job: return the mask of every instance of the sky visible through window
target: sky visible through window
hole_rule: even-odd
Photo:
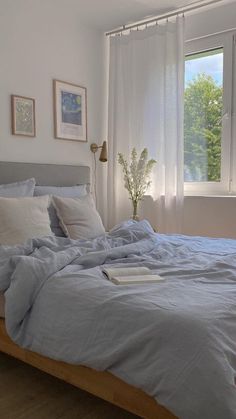
[[[196,54],[190,55],[186,57],[185,68],[185,88],[188,83],[192,81],[200,74],[205,74],[211,76],[217,84],[218,86],[222,86],[223,82],[223,49],[219,48],[214,50]]]

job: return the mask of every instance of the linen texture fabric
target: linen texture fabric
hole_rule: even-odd
[[[126,35],[110,37],[110,65],[109,88],[108,125],[109,151],[108,172],[108,228],[112,227],[119,222],[130,217],[132,210],[128,194],[123,185],[123,175],[121,167],[117,164],[117,153],[122,152],[127,158],[134,146],[139,154],[144,147],[148,149],[150,157],[158,161],[152,173],[152,186],[148,191],[139,210],[139,215],[143,218],[147,218],[160,232],[171,233],[181,232],[184,193],[183,164],[184,149],[183,144],[184,69],[184,18],[179,16],[173,21],[148,27],[144,30],[132,31]]]
[[[50,227],[50,222],[48,212],[49,196],[44,196],[40,197],[32,197],[10,198],[4,198],[0,197],[0,244],[9,245],[14,245],[22,243],[31,238],[36,238],[53,234]]]
[[[1,184],[0,187],[0,197],[9,197],[13,198],[14,197],[23,197],[25,196],[32,197],[34,193],[35,184],[35,180],[36,179],[33,178],[25,180],[8,184]]]
[[[34,192],[34,196],[40,196],[47,195],[65,197],[75,198],[85,196],[87,193],[87,184],[82,185],[68,186],[36,186]],[[54,207],[52,203],[50,203],[48,210],[51,224],[51,228],[54,234],[59,237],[65,237],[64,233],[60,226],[58,218]]]
[[[78,198],[66,198],[58,197],[54,196],[52,200],[53,204],[54,205],[62,228],[65,234],[72,239],[83,239],[94,238],[100,235],[105,234],[105,230],[100,216],[96,209],[92,196],[89,194],[84,197]]]

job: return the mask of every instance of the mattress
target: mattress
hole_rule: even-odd
[[[5,318],[5,300],[4,293],[0,292],[0,318]]]

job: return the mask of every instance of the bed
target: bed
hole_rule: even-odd
[[[72,241],[63,238],[43,237],[14,249],[15,260],[5,256],[13,249],[0,249],[0,271],[0,281],[9,281],[6,292],[5,321],[1,319],[0,336],[0,350],[101,397],[144,418],[169,419],[176,417],[183,419],[236,419],[236,383],[236,287],[236,240],[230,240],[155,234],[147,221],[136,222],[129,220],[117,226],[107,234],[92,240]],[[104,278],[103,267],[136,267],[145,266],[162,276],[163,280],[158,284],[127,286],[116,286]],[[84,178],[82,183],[87,183],[88,179]]]
[[[0,350],[5,353],[50,374],[91,393],[103,399],[142,417],[152,419],[173,419],[176,417],[164,407],[160,405],[151,397],[141,390],[130,385],[108,372],[98,371],[88,367],[74,365],[54,360],[23,348],[13,342],[10,338],[6,331],[5,320],[5,301],[4,294],[0,292]],[[29,178],[34,177],[39,185],[69,186],[79,184],[87,184],[89,189],[90,179],[90,169],[86,166],[74,166],[45,164],[10,162],[0,162],[0,183],[2,184],[15,182]]]

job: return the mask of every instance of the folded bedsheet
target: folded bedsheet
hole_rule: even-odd
[[[93,240],[72,241],[66,238],[51,237],[29,241],[25,245],[12,247],[0,247],[0,289],[6,289],[6,327],[11,338],[19,345],[54,359],[76,364],[81,364],[100,370],[107,370],[132,385],[141,388],[181,419],[236,419],[236,390],[235,386],[236,364],[236,240],[195,238],[154,234],[147,221],[137,223],[131,221],[119,225],[109,233]],[[116,266],[145,266],[167,279],[157,284],[149,285],[116,286],[106,279],[102,272],[101,265],[109,267]]]

